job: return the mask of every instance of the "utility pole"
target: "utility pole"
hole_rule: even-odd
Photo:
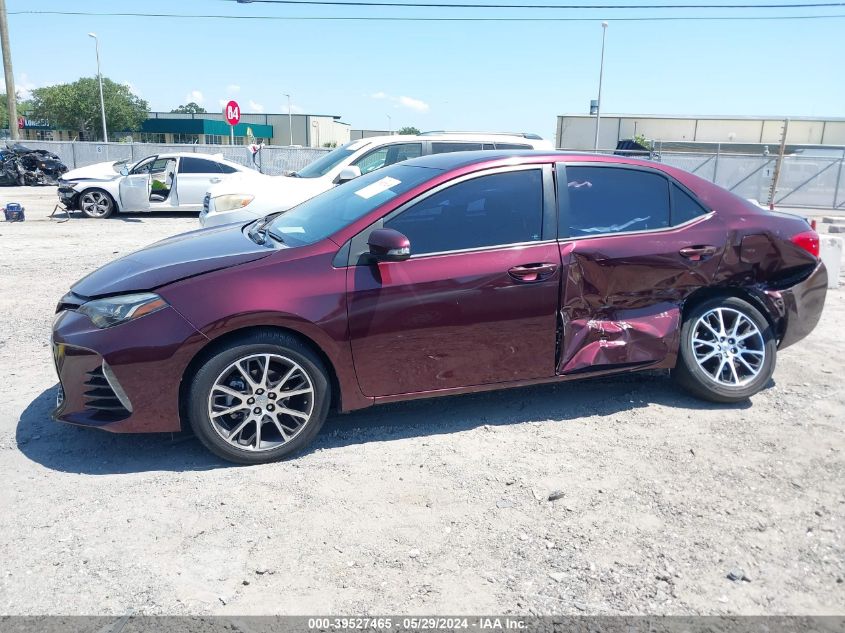
[[[95,47],[99,88],[102,123],[102,130],[105,143],[108,143],[108,137],[106,121],[106,117],[103,94],[103,85],[102,74],[100,69],[99,42],[97,35],[94,33],[88,33],[88,36],[95,40]]]
[[[9,126],[10,136],[12,140],[19,140],[19,132],[17,120],[16,95],[9,38],[5,0],[0,0],[0,42],[2,45],[2,53],[8,106]]]

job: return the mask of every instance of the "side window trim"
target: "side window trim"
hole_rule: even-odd
[[[554,191],[549,191],[548,185],[551,181],[551,164],[538,164],[498,167],[476,172],[449,180],[423,193],[390,212],[367,227],[351,238],[348,261],[349,266],[367,265],[370,263],[366,255],[368,251],[367,239],[371,231],[383,227],[385,222],[389,221],[406,210],[443,190],[460,183],[493,174],[533,170],[540,170],[543,190],[543,216],[541,241],[519,242],[413,255],[411,259],[439,256],[446,254],[489,250],[517,246],[522,244],[535,245],[556,241],[556,231],[554,231]],[[552,229],[547,236],[547,219],[551,222]]]

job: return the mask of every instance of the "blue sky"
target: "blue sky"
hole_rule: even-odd
[[[585,112],[597,90],[602,17],[608,21],[602,108],[605,113],[701,114],[845,116],[845,82],[843,78],[845,19],[743,22],[614,22],[631,12],[475,11],[439,9],[369,9],[238,5],[220,0],[145,1],[117,0],[6,0],[15,73],[19,91],[96,74],[93,41],[85,35],[94,30],[100,37],[103,75],[128,83],[156,110],[168,110],[194,99],[210,110],[219,110],[221,100],[238,99],[244,111],[286,112],[286,93],[291,93],[295,112],[338,114],[354,127],[385,129],[390,115],[394,129],[408,124],[424,129],[523,130],[553,138],[556,114]],[[14,15],[13,11],[50,9],[101,12],[196,13],[308,16],[346,15],[596,17],[596,21],[480,23],[190,20],[91,16]],[[743,14],[726,10],[661,12],[665,15]],[[790,9],[770,10],[768,15],[789,14]],[[845,14],[845,10],[820,9],[815,12]]]

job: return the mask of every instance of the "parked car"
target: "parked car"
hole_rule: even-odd
[[[198,211],[202,209],[203,198],[208,188],[233,174],[251,172],[251,169],[225,159],[220,155],[193,153],[163,153],[150,156],[131,164],[125,161],[100,163],[68,171],[59,181],[58,196],[62,204],[70,210],[80,210],[90,218],[107,218],[115,212]]]
[[[290,210],[249,224],[205,229],[167,239],[102,267],[76,283],[58,305],[51,338],[60,382],[56,419],[117,432],[173,432],[188,424],[213,453],[237,463],[274,461],[308,445],[331,410],[348,411],[381,403],[663,368],[695,396],[717,402],[740,402],[769,385],[778,352],[805,337],[819,320],[826,294],[826,271],[818,257],[819,237],[800,217],[766,211],[686,171],[630,157],[492,151],[432,155],[394,165],[334,188]]]
[[[399,135],[372,137],[354,141],[339,147],[298,171],[284,176],[267,176],[253,173],[212,186],[205,198],[200,219],[201,226],[215,226],[236,222],[248,222],[271,213],[286,210],[339,184],[398,162],[431,154],[476,150],[553,149],[552,143],[533,134],[457,133],[432,132],[419,135]]]

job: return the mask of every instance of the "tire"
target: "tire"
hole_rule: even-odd
[[[188,393],[188,420],[195,434],[212,453],[226,460],[241,464],[257,464],[274,462],[294,453],[309,444],[318,433],[328,413],[331,397],[329,375],[317,354],[293,336],[282,332],[262,331],[246,335],[231,342],[208,358],[193,376]],[[264,364],[269,357],[270,370],[265,373]],[[299,415],[285,414],[282,410],[297,411]],[[282,393],[294,394],[282,400]],[[256,429],[260,426],[261,434],[256,438]]]
[[[733,297],[722,297],[708,300],[694,307],[682,324],[678,363],[672,374],[677,383],[696,397],[713,402],[732,403],[744,401],[765,387],[774,372],[776,362],[777,344],[770,325],[761,312],[746,301]],[[739,330],[733,329],[739,321]]]
[[[115,212],[115,203],[110,194],[100,189],[89,189],[82,192],[79,196],[79,200],[78,205],[83,214],[92,219],[104,219],[109,217]]]

